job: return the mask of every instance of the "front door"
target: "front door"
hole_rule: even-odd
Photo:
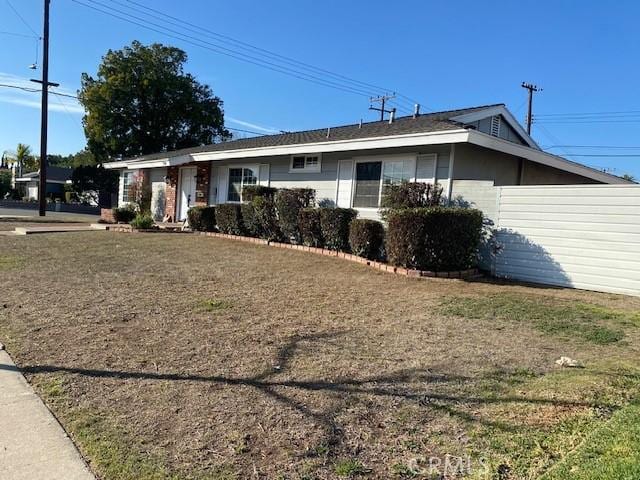
[[[195,204],[196,197],[196,185],[197,167],[188,167],[180,169],[180,174],[179,207],[177,220],[181,221],[186,219],[188,209]]]

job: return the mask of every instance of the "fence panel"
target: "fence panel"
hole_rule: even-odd
[[[640,185],[572,185],[568,186],[520,186],[498,187],[498,207],[495,238],[496,244],[493,269],[496,276],[531,282],[640,296]]]

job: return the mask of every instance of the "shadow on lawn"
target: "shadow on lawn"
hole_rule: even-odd
[[[333,381],[317,380],[304,381],[296,380],[277,380],[278,376],[287,372],[290,361],[301,348],[301,343],[330,339],[342,334],[342,332],[293,336],[277,353],[275,367],[269,368],[254,376],[246,377],[213,376],[181,374],[90,369],[51,365],[28,366],[21,368],[0,364],[2,370],[17,370],[28,374],[49,373],[66,373],[98,378],[201,382],[232,386],[247,386],[255,388],[285,405],[316,421],[326,429],[328,444],[334,445],[340,442],[342,429],[335,421],[341,407],[317,412],[286,394],[286,389],[290,388],[310,392],[336,393],[346,395],[368,395],[406,400],[432,410],[444,412],[468,422],[475,422],[515,433],[520,427],[508,423],[484,419],[466,412],[461,407],[471,404],[477,405],[499,403],[543,404],[574,407],[594,406],[588,402],[564,401],[560,399],[554,399],[513,396],[488,396],[438,393],[426,391],[431,386],[451,385],[455,389],[465,384],[473,387],[473,383],[483,379],[447,374],[438,374],[431,371],[414,369],[401,370],[385,375],[367,377],[362,379],[340,378]]]

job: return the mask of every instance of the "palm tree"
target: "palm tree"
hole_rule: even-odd
[[[34,167],[34,158],[31,151],[31,147],[29,145],[18,143],[15,154],[15,160],[17,164],[17,176],[21,177],[23,173],[25,167]]]

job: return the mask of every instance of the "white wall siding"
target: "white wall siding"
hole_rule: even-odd
[[[336,202],[338,207],[345,208],[351,207],[351,203],[353,183],[353,160],[340,160],[338,166],[338,178]]]
[[[498,204],[496,241],[498,246],[494,268],[497,276],[541,283],[640,296],[640,185],[574,185],[570,186],[519,186],[498,188]]]
[[[310,172],[290,173],[290,157],[275,157],[269,161],[270,169],[270,186],[278,188],[313,188],[316,192],[316,199],[318,202],[323,201],[336,202],[336,188],[338,161],[330,155],[323,155],[321,159],[321,172]]]
[[[416,168],[416,182],[434,183],[437,165],[438,154],[429,154],[427,155],[418,155],[417,159]]]
[[[484,223],[487,228],[487,235],[496,224],[497,218],[497,195],[498,189],[494,187],[494,181],[476,180],[453,180],[452,193],[452,200],[454,205],[464,206],[478,209],[482,211],[484,218]],[[484,242],[481,247],[479,254],[479,266],[484,269],[491,270],[491,253],[488,242]]]
[[[167,173],[167,168],[154,168],[149,171],[149,179],[152,193],[151,204],[151,212],[154,219],[158,221],[163,219],[165,212],[166,186],[165,180]]]

